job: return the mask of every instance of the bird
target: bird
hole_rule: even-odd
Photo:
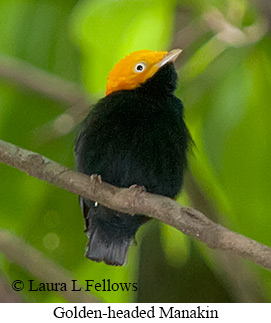
[[[108,74],[106,89],[106,95],[95,104],[82,124],[75,142],[74,150],[77,170],[90,176],[99,175],[102,180],[118,187],[125,188],[142,187],[148,192],[162,195],[174,199],[182,187],[184,171],[187,165],[187,155],[190,139],[190,135],[184,119],[183,106],[182,101],[174,95],[177,85],[177,73],[173,64],[182,51],[180,48],[169,51],[139,50],[131,53],[119,61]],[[148,216],[137,214],[132,216],[128,214],[110,209],[94,201],[79,196],[80,204],[85,221],[85,232],[88,238],[85,256],[93,261],[106,263],[107,265],[120,266],[126,264],[128,250],[134,239],[138,228],[149,220]]]

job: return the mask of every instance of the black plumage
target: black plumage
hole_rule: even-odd
[[[187,163],[187,152],[189,141],[189,134],[183,119],[183,103],[173,94],[176,88],[177,76],[173,63],[168,63],[162,67],[150,78],[140,86],[132,90],[125,90],[114,92],[100,100],[91,110],[83,124],[75,145],[75,154],[78,171],[88,175],[99,174],[104,181],[119,187],[129,187],[135,184],[145,187],[148,192],[175,198],[181,187],[183,178],[183,172]],[[125,263],[128,249],[131,241],[140,225],[144,223],[148,218],[142,215],[132,216],[109,209],[92,201],[80,198],[81,207],[85,218],[86,232],[89,239],[86,252],[86,256],[91,259],[113,265],[121,265]]]

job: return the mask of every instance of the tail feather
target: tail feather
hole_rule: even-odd
[[[121,266],[126,263],[128,250],[137,230],[140,225],[147,221],[146,216],[136,215],[133,216],[115,211],[109,209],[101,205],[97,206],[91,201],[85,201],[84,199],[81,205],[85,217],[86,229],[85,231],[89,239],[87,244],[85,256],[90,259],[99,262],[103,261],[107,264],[117,266]]]
[[[126,262],[128,249],[129,249],[131,239],[114,240],[110,241],[100,229],[101,228],[95,228],[94,232],[90,235],[85,254],[87,258],[99,262],[103,261],[107,264],[111,265],[120,266],[124,265]]]

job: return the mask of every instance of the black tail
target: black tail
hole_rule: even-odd
[[[120,266],[125,265],[126,261],[128,249],[132,238],[121,237],[120,236],[118,240],[117,237],[111,237],[99,227],[95,227],[91,226],[89,231],[88,229],[89,239],[85,254],[87,258],[99,262],[103,261],[107,264],[111,265]]]
[[[110,265],[121,266],[125,264],[129,247],[139,226],[148,220],[145,216],[137,215],[132,216],[130,215],[111,210],[101,205],[96,205],[91,201],[81,200],[81,204],[85,218],[86,226],[86,233],[89,239],[86,250],[86,257],[92,260],[99,262],[104,261],[105,263]]]

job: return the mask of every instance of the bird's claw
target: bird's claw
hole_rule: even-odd
[[[92,174],[90,177],[91,182],[96,183],[100,183],[98,184],[102,183],[102,180],[101,175],[96,174]]]
[[[129,190],[133,190],[134,192],[139,194],[143,192],[146,192],[146,188],[144,186],[140,186],[136,184],[132,185],[129,187]]]

